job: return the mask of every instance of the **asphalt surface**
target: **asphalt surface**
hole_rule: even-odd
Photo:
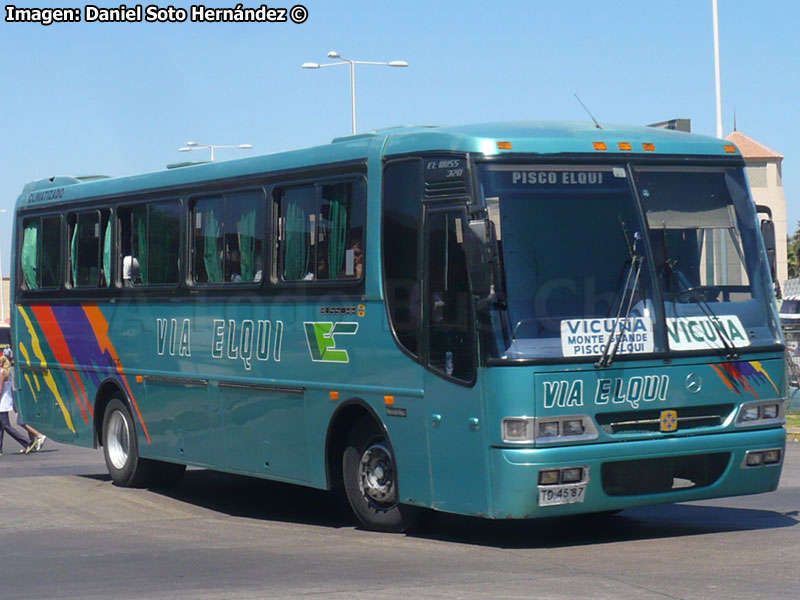
[[[190,470],[179,485],[167,490],[118,489],[108,480],[101,452],[48,443],[39,454],[17,455],[14,441],[6,439],[6,454],[0,458],[0,599],[152,599],[173,598],[247,600],[265,598],[486,598],[705,599],[800,598],[800,443],[789,443],[781,487],[771,494],[627,510],[613,517],[503,522],[431,514],[421,531],[411,536],[360,531],[335,498],[325,492],[200,470]]]

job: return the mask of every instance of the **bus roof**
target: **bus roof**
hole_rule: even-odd
[[[384,156],[430,151],[450,151],[475,153],[492,156],[514,154],[543,155],[574,154],[622,154],[719,156],[742,157],[735,146],[724,140],[682,132],[646,127],[606,125],[599,129],[589,122],[508,122],[452,126],[402,126],[336,138],[328,145],[266,155],[209,163],[192,163],[152,173],[112,178],[97,176],[80,177],[58,176],[37,180],[26,184],[16,204],[19,209],[91,198],[171,189],[200,182],[244,178],[255,174],[284,171],[317,165],[343,163],[362,160],[377,150]]]

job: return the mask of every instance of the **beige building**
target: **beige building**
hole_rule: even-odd
[[[784,157],[778,153],[738,131],[735,131],[725,138],[737,146],[745,160],[747,165],[746,169],[754,200],[757,205],[765,205],[771,209],[775,227],[776,245],[777,279],[783,289],[788,278],[786,200],[782,184],[781,164]]]
[[[2,276],[2,299],[3,313],[2,311],[3,321],[0,326],[5,326],[9,322],[10,318],[10,277],[6,276]]]

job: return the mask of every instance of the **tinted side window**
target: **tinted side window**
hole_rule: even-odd
[[[192,228],[193,280],[197,283],[250,283],[262,281],[263,271],[264,222],[264,197],[260,191],[249,191],[222,196],[199,199],[193,203],[191,216]]]
[[[68,252],[69,261],[68,282],[74,288],[90,287],[94,288],[102,286],[107,287],[110,283],[110,210],[93,210],[69,215],[68,222],[69,247]]]
[[[52,217],[36,217],[25,219],[23,225],[22,245],[20,255],[22,275],[22,288],[28,290],[35,290],[43,288],[56,288],[60,286],[61,278],[61,219],[57,216]]]
[[[349,182],[298,186],[279,189],[275,192],[277,212],[279,216],[278,255],[277,275],[282,281],[305,281],[346,279],[357,280],[363,276],[364,254],[365,193],[363,182]]]
[[[119,209],[120,245],[120,266],[123,286],[177,284],[179,276],[180,238],[180,203],[176,201],[144,204]]]
[[[420,214],[421,200],[421,160],[409,160],[389,163],[384,169],[383,188],[383,217],[382,230],[385,289],[390,318],[398,341],[412,355],[418,355],[418,328],[421,311],[418,272]]]

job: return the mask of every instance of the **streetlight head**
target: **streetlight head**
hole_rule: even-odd
[[[405,61],[390,61],[389,63],[388,61],[388,66],[393,67],[408,67],[408,63]]]
[[[199,144],[196,142],[192,141],[188,141],[186,144],[186,146],[191,147],[197,146]]]
[[[237,148],[242,149],[251,149],[254,147],[250,144],[241,144],[237,146]]]
[[[336,51],[331,51],[326,55],[330,58],[334,59],[341,58],[339,53]]]
[[[320,64],[311,62],[306,62],[301,65],[302,68],[307,69],[316,69],[320,68]]]
[[[193,149],[190,147],[181,147],[183,148],[179,148],[179,152],[183,152],[190,151]]]

